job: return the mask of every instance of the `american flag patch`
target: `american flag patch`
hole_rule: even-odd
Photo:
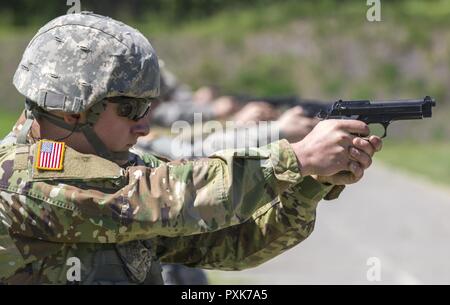
[[[64,153],[65,147],[65,142],[56,142],[45,140],[39,140],[38,147],[35,164],[37,169],[48,170],[62,170],[63,168]]]

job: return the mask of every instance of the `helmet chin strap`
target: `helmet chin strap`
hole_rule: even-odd
[[[102,103],[94,104],[95,109],[89,111],[87,117],[87,123],[79,124],[78,122],[75,127],[67,123],[61,118],[51,114],[37,107],[33,107],[32,103],[27,102],[26,110],[25,114],[27,119],[19,133],[17,140],[17,144],[25,144],[27,141],[27,136],[32,124],[33,120],[37,118],[42,117],[57,126],[72,132],[82,132],[87,140],[91,145],[99,156],[114,162],[128,160],[129,155],[129,151],[119,152],[114,152],[110,151],[97,135],[94,130],[93,126],[97,120],[99,115],[104,109]]]

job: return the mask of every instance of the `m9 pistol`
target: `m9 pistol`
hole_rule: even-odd
[[[388,127],[392,121],[405,120],[421,119],[432,116],[432,109],[436,104],[435,100],[429,96],[424,97],[426,98],[415,100],[405,100],[377,101],[362,100],[346,101],[340,100],[334,103],[329,109],[321,111],[318,115],[319,118],[326,119],[353,119],[362,121],[368,124],[381,124],[384,128],[384,133],[382,138],[386,137]]]

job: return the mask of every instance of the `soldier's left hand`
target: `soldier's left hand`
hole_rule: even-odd
[[[380,151],[382,147],[382,141],[380,137],[376,136],[371,136],[368,138],[363,138],[357,137],[353,139],[352,144],[349,148],[351,159],[351,164],[350,169],[352,171],[340,172],[331,176],[312,176],[317,180],[323,183],[328,183],[336,185],[343,185],[356,183],[363,177],[364,171],[370,167],[372,163],[372,158],[376,152]]]

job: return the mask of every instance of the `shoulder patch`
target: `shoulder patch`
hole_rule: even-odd
[[[32,179],[36,181],[38,180],[59,179],[64,179],[87,180],[94,179],[117,178],[124,176],[123,169],[116,164],[110,161],[94,155],[88,154],[83,154],[76,151],[68,146],[65,146],[65,152],[62,169],[58,171],[40,170],[34,166],[32,174]],[[37,151],[39,147],[35,146],[35,151]],[[37,156],[37,152],[32,155]]]
[[[63,165],[65,149],[65,142],[58,142],[46,140],[40,140],[37,144],[36,154],[35,159],[35,168],[41,170],[59,171],[63,169]]]

